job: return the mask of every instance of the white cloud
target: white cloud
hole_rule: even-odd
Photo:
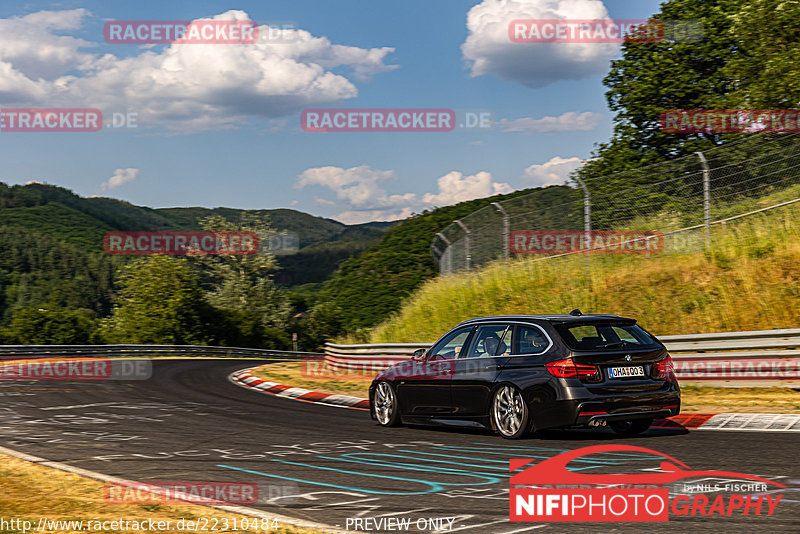
[[[420,199],[416,193],[390,194],[378,184],[394,180],[395,176],[394,171],[375,170],[368,166],[361,166],[347,169],[331,166],[308,169],[299,175],[294,188],[299,189],[314,185],[325,187],[334,193],[338,202],[334,202],[324,198],[315,197],[315,202],[320,205],[331,206],[339,206],[345,210],[333,217],[347,224],[354,224],[371,221],[391,221],[406,218],[412,214],[434,206],[442,206],[514,191],[510,184],[495,182],[490,172],[481,172],[467,177],[455,170],[437,179],[438,193],[425,193]]]
[[[453,171],[437,179],[439,193],[435,194],[428,193],[423,196],[423,203],[436,206],[442,206],[485,197],[513,192],[513,188],[508,183],[494,183],[491,173],[483,171],[471,176],[464,176],[461,172]]]
[[[316,204],[323,206],[335,206],[336,202],[323,198],[319,197],[314,197],[314,200]]]
[[[107,181],[101,184],[101,190],[108,191],[136,179],[140,171],[136,168],[119,168],[114,171],[114,175],[107,180]]]
[[[285,41],[262,40],[246,45],[202,44],[175,44],[140,51],[131,57],[119,58],[111,54],[87,54],[79,51],[93,44],[57,33],[62,30],[76,30],[88,13],[85,9],[57,12],[39,12],[20,18],[0,19],[0,97],[6,105],[38,105],[44,107],[92,107],[104,110],[131,109],[138,112],[140,126],[161,125],[171,130],[189,132],[239,127],[251,117],[274,118],[290,115],[305,107],[331,104],[355,97],[359,91],[348,78],[330,70],[339,67],[349,68],[359,81],[397,67],[383,62],[394,49],[389,47],[367,49],[333,44],[325,36],[317,37],[304,30],[284,30]],[[250,20],[245,11],[231,10],[209,18],[215,20]]]
[[[370,222],[383,222],[400,220],[410,217],[413,213],[412,208],[402,208],[398,209],[378,210],[348,211],[342,212],[332,217],[338,221],[349,225]]]
[[[330,166],[308,169],[299,175],[294,188],[300,189],[309,185],[320,185],[328,188],[336,194],[337,199],[352,207],[368,209],[396,207],[412,203],[416,196],[412,193],[397,195],[389,195],[378,183],[394,179],[394,171],[373,170],[368,166],[362,166],[346,169]]]
[[[525,169],[522,177],[527,185],[536,187],[563,184],[568,180],[570,173],[582,166],[584,160],[577,157],[563,158],[559,156],[555,156],[545,163],[531,165]]]
[[[577,131],[589,131],[595,129],[605,116],[601,114],[592,112],[566,112],[559,116],[547,116],[537,119],[530,118],[502,119],[496,122],[495,126],[503,132],[509,132],[522,133],[527,135]]]
[[[493,74],[504,80],[517,82],[529,87],[542,87],[558,81],[580,79],[607,72],[609,60],[619,52],[619,44],[581,43],[514,43],[508,37],[508,23],[515,19],[609,19],[608,13],[602,1],[598,0],[485,0],[469,10],[467,17],[468,37],[461,47],[463,56],[473,76]]]
[[[56,34],[60,31],[72,31],[80,28],[84,19],[90,15],[89,11],[83,8],[60,11],[41,11],[24,16],[0,19],[0,66],[3,70],[5,82],[1,84],[5,91],[16,94],[5,75],[11,75],[19,81],[25,81],[25,87],[36,87],[36,80],[44,80],[43,86],[62,76],[70,70],[87,68],[95,56],[80,51],[80,49],[93,46],[93,43],[77,38]]]

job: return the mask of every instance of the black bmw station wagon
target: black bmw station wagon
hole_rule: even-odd
[[[402,423],[480,426],[497,431],[505,438],[519,438],[531,431],[568,426],[609,427],[622,435],[634,435],[647,430],[655,418],[677,415],[680,409],[680,389],[675,376],[671,358],[663,344],[629,318],[603,314],[584,314],[576,310],[566,315],[494,316],[465,321],[447,333],[429,349],[417,350],[411,360],[396,364],[381,372],[372,382],[369,395],[372,418],[385,427]]]

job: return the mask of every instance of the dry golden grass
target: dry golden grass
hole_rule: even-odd
[[[786,387],[771,387],[765,388],[759,387],[733,388],[706,386],[682,385],[682,412],[711,413],[736,412],[743,413],[800,413],[800,390]]]
[[[348,395],[364,398],[368,397],[368,389],[373,377],[364,377],[363,379],[349,380],[321,379],[309,377],[307,373],[303,372],[302,362],[287,362],[263,365],[257,368],[251,374],[265,380],[326,393]]]
[[[187,531],[174,529],[179,519],[194,520],[200,518],[217,519],[220,526],[224,517],[232,526],[234,518],[239,522],[243,519],[255,519],[199,505],[122,505],[106,502],[103,496],[104,483],[55,469],[42,466],[0,453],[0,511],[4,520],[17,519],[30,521],[37,526],[40,516],[52,520],[114,521],[118,520],[141,521],[151,519],[157,522],[171,520],[173,528],[157,531],[163,533],[178,533]],[[279,529],[218,530],[218,532],[274,533],[289,534],[314,533],[319,531],[279,525]],[[43,530],[39,532],[77,533],[98,532],[84,528],[83,530]],[[153,534],[152,530],[129,530],[102,530],[108,532],[142,533]],[[22,532],[16,529],[5,529],[0,532]]]

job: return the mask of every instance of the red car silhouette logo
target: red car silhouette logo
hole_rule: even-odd
[[[781,488],[786,486],[760,477],[736,472],[709,470],[692,470],[685,464],[665,454],[646,448],[628,445],[596,445],[573,450],[542,461],[534,459],[510,459],[510,471],[514,471],[523,465],[535,463],[523,471],[512,476],[509,483],[513,486],[532,485],[569,485],[584,484],[607,485],[629,484],[636,485],[667,484],[683,479],[697,477],[729,477],[765,483]],[[573,460],[588,455],[609,452],[637,452],[650,454],[662,457],[669,461],[662,461],[660,467],[663,472],[655,472],[635,474],[589,474],[570,471],[565,467]]]

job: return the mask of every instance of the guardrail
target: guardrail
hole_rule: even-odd
[[[188,345],[0,345],[0,360],[10,360],[63,357],[95,357],[99,356],[108,357],[136,357],[169,356],[222,357],[240,358],[298,359],[306,357],[323,356],[321,353],[297,352],[263,349],[232,347]]]
[[[660,336],[673,358],[677,375],[680,379],[696,381],[780,381],[800,381],[800,328],[758,331]],[[219,347],[188,345],[12,345],[0,346],[0,360],[65,357],[137,357],[182,356],[279,359],[288,360],[324,357],[326,364],[334,371],[346,371],[356,369],[367,369],[376,372],[390,365],[407,360],[416,349],[430,347],[432,343],[403,343],[346,345],[326,343],[325,353],[297,352],[235,347]]]
[[[749,381],[800,381],[800,329],[781,329],[775,330],[659,336],[673,357],[677,378],[693,381],[730,381],[734,382]],[[327,343],[325,349],[325,361],[333,370],[342,370],[360,367],[382,368],[408,359],[416,349],[430,347],[433,343],[400,343],[344,345]]]

